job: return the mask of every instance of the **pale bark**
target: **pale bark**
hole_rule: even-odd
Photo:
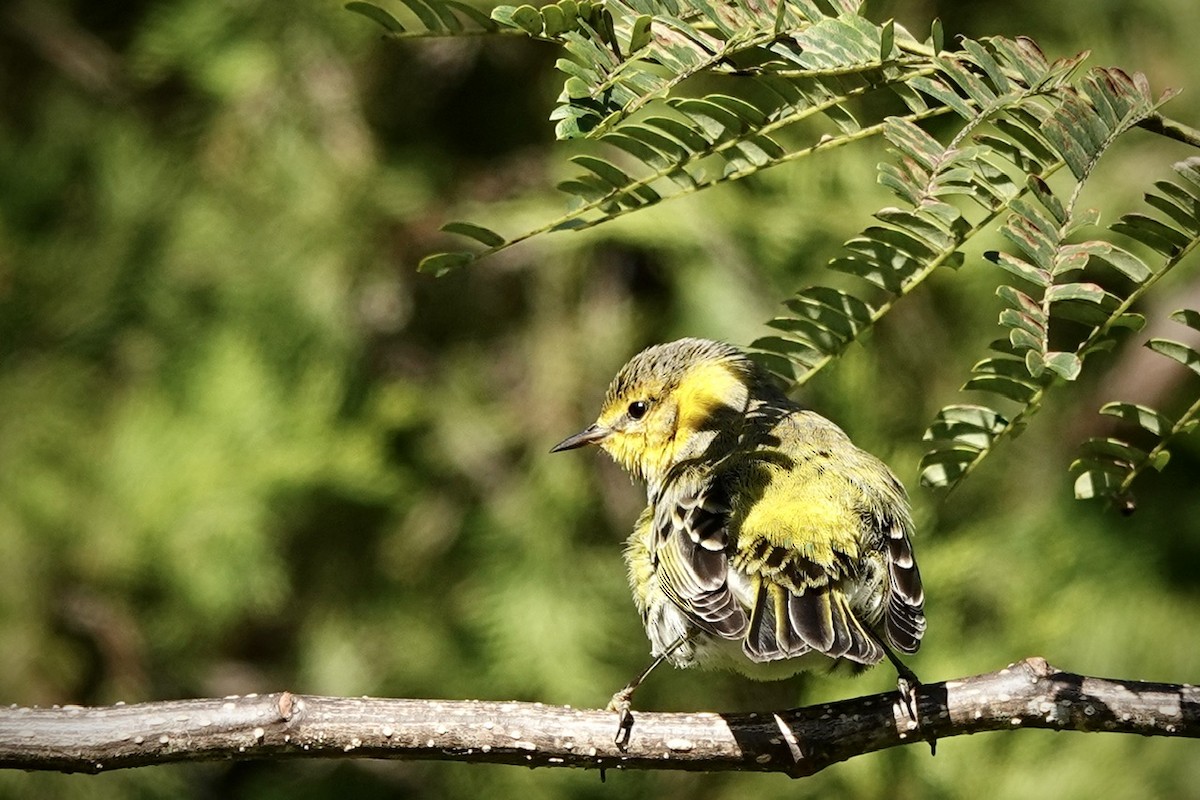
[[[854,756],[896,746],[978,732],[1030,728],[1200,738],[1200,687],[1095,678],[1063,672],[1033,657],[997,672],[920,686],[914,721],[895,692],[796,709],[750,713],[635,713],[631,737],[624,748],[615,744],[615,713],[515,702],[340,698],[283,693],[99,707],[0,708],[0,766],[20,769],[94,772],[183,761],[266,759],[309,757],[429,759],[608,769],[643,769],[776,771],[800,778]]]

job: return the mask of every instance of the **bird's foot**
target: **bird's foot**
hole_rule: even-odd
[[[606,710],[616,712],[618,716],[618,728],[614,740],[618,748],[623,749],[627,746],[630,739],[633,723],[633,716],[631,712],[631,704],[635,686],[630,685],[615,693],[607,705]]]
[[[915,674],[906,668],[905,672],[900,675],[897,682],[901,705],[909,719],[919,727],[920,723],[917,712],[918,702],[918,690],[921,685]],[[937,739],[933,738],[928,741],[931,749],[931,755],[936,755]]]
[[[918,722],[917,709],[918,696],[917,691],[921,684],[911,672],[906,675],[899,675],[897,685],[900,696],[901,705],[908,717],[914,722]]]

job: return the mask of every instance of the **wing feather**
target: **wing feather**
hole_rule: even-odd
[[[906,526],[902,524],[892,524],[886,528],[887,538],[886,544],[889,586],[890,590],[885,621],[887,637],[893,646],[905,653],[913,653],[917,651],[926,628],[926,621],[923,611],[924,598],[922,581],[913,553]]]
[[[691,491],[681,491],[679,485],[655,502],[656,530],[654,554],[658,564],[658,578],[665,594],[697,627],[723,638],[736,639],[743,636],[749,623],[746,611],[731,591],[728,582],[730,539],[727,528],[729,509],[727,497],[720,486],[709,482]]]

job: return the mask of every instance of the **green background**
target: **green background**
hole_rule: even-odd
[[[822,266],[889,200],[874,178],[880,143],[865,143],[625,219],[587,234],[551,236],[440,280],[414,273],[419,258],[447,244],[437,227],[459,217],[514,232],[546,220],[563,202],[549,187],[572,173],[546,119],[559,88],[554,47],[522,40],[384,41],[375,25],[333,3],[135,2],[117,4],[26,0],[0,8],[0,702],[99,704],[283,690],[319,694],[515,699],[597,707],[643,665],[648,648],[626,588],[619,548],[642,503],[640,489],[595,452],[548,455],[549,446],[592,421],[610,375],[641,346],[687,334],[749,343],[792,290],[832,279]],[[1084,674],[1176,682],[1200,682],[1200,447],[1183,441],[1166,472],[1138,487],[1140,510],[1128,519],[1072,500],[1067,468],[1079,440],[1099,431],[1102,401],[1150,399],[1171,411],[1173,393],[1196,391],[1182,370],[1153,379],[1133,347],[1111,357],[1112,373],[1069,389],[947,499],[916,487],[921,433],[995,335],[997,270],[970,256],[965,268],[903,302],[864,343],[806,387],[803,398],[892,465],[913,493],[931,629],[912,666],[927,681],[985,672],[1032,654]],[[167,766],[97,776],[0,773],[2,797],[551,797],[1200,797],[1200,749],[1191,741],[1024,731],[948,740],[859,758],[801,782],[770,775],[623,774],[456,764],[328,761]],[[1053,57],[1091,48],[1094,63],[1145,71],[1155,87],[1188,90],[1166,110],[1194,126],[1200,118],[1199,6],[1191,0],[1051,4],[874,3],[873,18],[895,17],[920,36],[939,15],[949,35],[1032,34]],[[856,679],[815,675],[767,685],[729,675],[660,671],[638,696],[640,709],[757,709],[831,700],[889,689],[895,677],[883,667]],[[1104,161],[1087,201],[1127,207],[1187,149],[1147,133],[1134,133]],[[1160,317],[1197,290],[1194,266],[1164,288]]]

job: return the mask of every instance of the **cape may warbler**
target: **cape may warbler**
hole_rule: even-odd
[[[904,488],[881,461],[855,446],[837,425],[789,400],[763,370],[736,348],[719,342],[690,338],[647,348],[622,368],[609,387],[597,422],[553,447],[552,453],[596,443],[647,487],[648,506],[638,519],[625,551],[631,587],[656,659],[651,668],[665,659],[677,667],[730,668],[757,679],[779,679],[817,666],[843,662],[872,666],[888,654],[901,672],[902,684],[916,678],[893,657],[887,645],[906,654],[916,652],[925,629],[922,585],[910,542],[912,523]],[[629,699],[649,669],[612,699],[624,728],[629,722]]]

